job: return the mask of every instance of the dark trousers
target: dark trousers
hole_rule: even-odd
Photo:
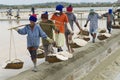
[[[31,54],[31,59],[33,60],[37,58],[37,55],[36,50],[29,50],[30,56]]]
[[[107,29],[109,33],[111,33],[112,23],[113,22],[107,22]]]

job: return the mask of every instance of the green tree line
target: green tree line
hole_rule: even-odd
[[[73,3],[59,2],[50,2],[48,3],[40,3],[36,4],[24,5],[5,5],[1,4],[0,7],[1,9],[6,8],[6,9],[9,8],[14,8],[12,9],[21,8],[22,9],[27,8],[31,8],[31,6],[34,6],[36,8],[53,8],[58,4],[63,4],[65,6],[69,6],[67,5],[71,4],[75,7],[110,7],[115,3],[105,2],[101,2],[103,3],[98,2],[94,3]],[[120,6],[120,4],[116,4],[119,6]]]

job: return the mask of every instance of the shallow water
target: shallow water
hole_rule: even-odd
[[[0,54],[0,79],[4,80],[9,77],[15,75],[16,75],[21,72],[30,68],[34,66],[33,65],[30,59],[30,56],[26,48],[26,36],[20,35],[15,31],[14,30],[12,31],[8,30],[9,28],[14,27],[18,25],[25,24],[29,23],[30,22],[26,20],[24,21],[19,21],[19,22],[12,20],[14,21],[10,21],[9,19],[5,21],[0,21],[0,28],[1,26],[0,33],[0,46],[1,44],[0,49],[1,53]],[[24,60],[24,65],[22,69],[16,70],[10,70],[2,69],[3,65],[7,60],[11,59],[12,60],[16,58],[21,59],[23,62]],[[101,28],[105,28],[106,25],[106,21],[104,20],[99,20],[99,27]],[[85,27],[83,27],[86,21],[87,20],[79,20],[80,25],[83,29]],[[14,35],[14,39],[12,40],[11,49],[10,48],[10,42],[11,32],[13,37]],[[79,30],[74,23],[75,29],[75,31],[73,32],[78,33],[79,31]],[[44,59],[39,59],[38,62],[39,65],[41,63],[44,62]],[[82,16],[85,16],[86,18],[87,13]],[[5,16],[4,14],[3,18]],[[2,17],[1,14],[0,16]],[[14,46],[15,43],[15,48]],[[24,14],[23,16],[25,16]]]

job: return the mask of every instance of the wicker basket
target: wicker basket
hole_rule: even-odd
[[[100,40],[104,40],[108,38],[109,37],[107,37],[104,35],[100,35],[96,37]]]
[[[120,26],[118,25],[112,25],[112,28],[115,29],[120,29]]]
[[[62,61],[55,56],[47,56],[47,61],[50,63],[60,62]]]
[[[44,53],[40,53],[42,54],[37,54],[37,58],[44,58],[44,56],[45,58]]]
[[[80,46],[75,43],[70,43],[70,46],[73,48],[77,48],[82,47]]]
[[[40,49],[40,46],[38,50],[37,48],[37,58],[44,58],[45,57],[44,54],[44,50],[42,48],[41,50],[42,46]]]
[[[80,33],[83,35],[89,36],[89,32],[84,30]]]
[[[99,33],[105,33],[107,31],[105,30],[100,30]]]
[[[86,30],[84,30],[80,32],[77,34],[80,35],[78,34],[82,35],[89,36],[89,32]]]
[[[89,41],[91,39],[89,38],[83,37],[83,38],[85,41]]]
[[[20,62],[16,62],[12,61],[12,62],[7,64],[5,68],[6,69],[21,69],[23,66],[24,62],[20,61],[22,60],[16,59],[14,59],[19,61]]]

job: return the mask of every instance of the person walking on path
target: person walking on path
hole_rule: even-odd
[[[12,12],[12,8],[9,8],[7,12],[7,16],[10,20],[12,15],[13,17]]]
[[[107,18],[107,24],[106,22],[107,25],[108,34],[109,32],[111,34],[112,23],[114,20],[114,16],[111,8],[110,10],[109,8],[108,13],[102,15],[102,16]]]
[[[26,35],[27,33],[27,48],[31,56],[31,59],[34,65],[33,71],[37,72],[37,67],[36,66],[37,62],[37,58],[35,57],[37,57],[36,50],[38,49],[40,42],[40,37],[41,37],[49,41],[50,43],[52,41],[41,28],[38,24],[34,23],[37,21],[37,17],[35,15],[31,15],[29,18],[30,24],[25,26],[25,27],[21,29],[15,28],[14,28],[18,33],[22,35]]]
[[[35,8],[32,6],[31,10],[32,14],[35,14]]]
[[[69,23],[72,30],[73,31],[74,31],[74,27],[73,24],[75,23],[81,32],[82,30],[82,28],[80,26],[76,17],[72,11],[73,11],[73,9],[72,5],[69,5],[66,9],[67,13],[66,11],[66,14],[68,18]],[[69,44],[69,39],[68,41],[69,37],[71,39],[70,37],[72,37],[72,33],[71,35],[69,31],[66,26],[65,28],[65,32],[66,44],[68,48],[69,53],[70,52],[74,52],[74,51]]]
[[[87,27],[88,22],[90,21],[89,33],[91,34],[92,38],[92,42],[95,43],[95,40],[98,28],[98,19],[101,19],[102,17],[103,16],[99,16],[98,13],[95,12],[94,9],[90,9],[90,13],[89,14],[85,25],[83,26],[86,27]]]
[[[60,4],[56,6],[56,12],[52,15],[51,20],[53,20],[55,23],[55,25],[59,31],[59,33],[55,33],[55,41],[58,47],[57,51],[59,51],[57,52],[63,51],[62,48],[64,46],[65,42],[65,33],[64,35],[65,31],[65,24],[69,25],[68,20],[68,18],[66,14],[64,13],[63,12],[63,7],[64,9],[63,5]],[[73,31],[69,28],[71,32]]]
[[[73,11],[73,9],[72,5],[69,5],[66,9],[67,13],[66,11],[67,18],[68,16],[68,20],[73,31],[74,31],[74,27],[73,24],[75,23],[81,32],[82,29],[79,24],[77,19],[75,15],[72,11]]]
[[[17,19],[17,21],[20,17],[20,9],[18,7],[16,14],[16,16],[15,16]]]
[[[42,30],[46,33],[49,38],[53,39],[53,30],[57,32],[58,31],[55,26],[53,22],[50,20],[48,20],[48,12],[44,12],[46,13],[41,14],[41,18],[42,22],[41,20],[39,24],[41,26]],[[51,53],[54,53],[53,46],[50,42],[45,39],[42,39],[42,42],[45,53],[45,59],[47,62],[47,55]]]

